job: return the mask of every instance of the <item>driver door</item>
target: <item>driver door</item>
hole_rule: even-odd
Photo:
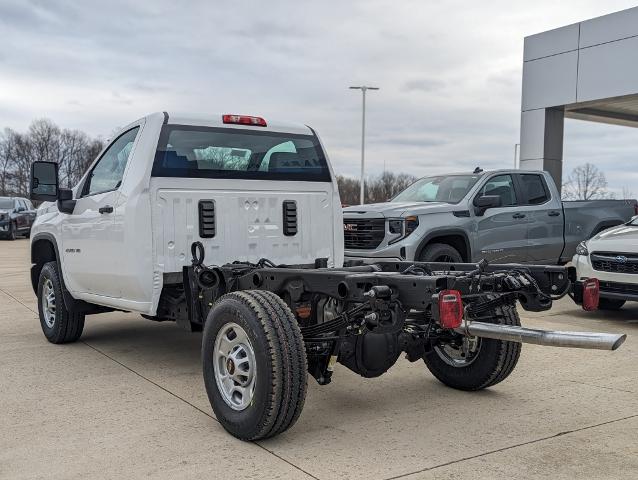
[[[114,140],[104,152],[88,174],[77,199],[73,213],[65,216],[62,225],[62,251],[67,287],[73,292],[86,293],[119,298],[121,293],[119,277],[121,269],[120,255],[124,246],[123,221],[114,215],[126,166],[136,141],[141,126],[136,126],[123,133]]]
[[[501,174],[489,177],[476,196],[491,195],[498,195],[501,200],[501,206],[487,209],[482,216],[476,216],[477,247],[474,260],[486,259],[491,262],[504,263],[523,262],[527,261],[527,223],[528,219],[525,213],[519,211],[519,207],[521,195],[511,174]]]

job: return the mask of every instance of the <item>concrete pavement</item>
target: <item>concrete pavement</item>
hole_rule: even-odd
[[[331,384],[322,388],[311,379],[304,411],[294,428],[279,437],[256,444],[243,443],[229,436],[214,419],[203,387],[199,354],[201,335],[181,331],[173,323],[154,323],[133,314],[113,313],[88,317],[84,333],[79,343],[61,346],[49,344],[41,333],[29,279],[28,240],[0,241],[0,479],[57,478],[300,478],[338,479],[525,478],[638,478],[638,304],[630,304],[617,313],[583,312],[565,298],[552,311],[539,314],[522,313],[523,324],[543,328],[627,332],[628,341],[616,352],[556,349],[525,345],[517,369],[504,383],[483,392],[467,393],[446,388],[434,379],[422,363],[399,362],[386,376],[366,381],[338,365]]]

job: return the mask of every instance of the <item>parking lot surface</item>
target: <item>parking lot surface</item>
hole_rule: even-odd
[[[61,346],[49,344],[40,331],[36,301],[29,280],[28,240],[0,243],[0,479],[54,478],[226,478],[373,479],[543,478],[564,479],[581,478],[638,479],[638,304],[629,304],[617,313],[583,312],[567,298],[558,302],[553,310],[539,314],[521,313],[524,325],[542,328],[626,332],[628,341],[616,352],[563,349],[525,345],[517,369],[505,382],[483,392],[467,393],[446,388],[431,376],[422,362],[399,362],[386,376],[365,380],[338,365],[331,384],[322,388],[310,379],[305,409],[296,425],[280,437],[255,444],[240,442],[227,434],[214,418],[203,387],[200,362],[201,335],[182,331],[171,322],[155,323],[134,314],[112,313],[88,317],[80,342]]]

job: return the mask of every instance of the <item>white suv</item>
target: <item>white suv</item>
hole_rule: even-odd
[[[578,279],[593,278],[599,279],[600,285],[600,309],[616,310],[622,307],[627,300],[638,301],[638,215],[625,224],[605,230],[588,240],[581,242],[578,246],[572,261],[577,270]]]

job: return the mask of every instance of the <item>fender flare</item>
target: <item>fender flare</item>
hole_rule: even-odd
[[[593,236],[597,234],[601,231],[605,229],[624,224],[623,220],[616,219],[614,220],[607,220],[599,222],[592,230],[589,235],[586,239],[592,238]]]
[[[466,256],[466,262],[472,262],[472,250],[471,243],[467,234],[463,229],[455,228],[443,228],[429,231],[422,239],[417,248],[415,255],[415,261],[419,258],[422,252],[427,245],[437,238],[448,236],[458,236],[462,238],[464,242],[466,251],[464,252],[459,252],[462,256]]]
[[[63,273],[61,265],[61,259],[57,242],[55,236],[47,232],[41,232],[32,237],[31,244],[31,260],[32,264],[31,271],[31,281],[34,292],[37,296],[37,291],[40,272],[44,263],[35,261],[37,260],[34,249],[34,245],[39,241],[44,241],[48,242],[52,245],[55,255],[60,281],[62,285],[63,301],[67,310],[77,312],[83,312],[88,313],[94,311],[96,306],[82,300],[78,300],[73,297],[66,287]]]

